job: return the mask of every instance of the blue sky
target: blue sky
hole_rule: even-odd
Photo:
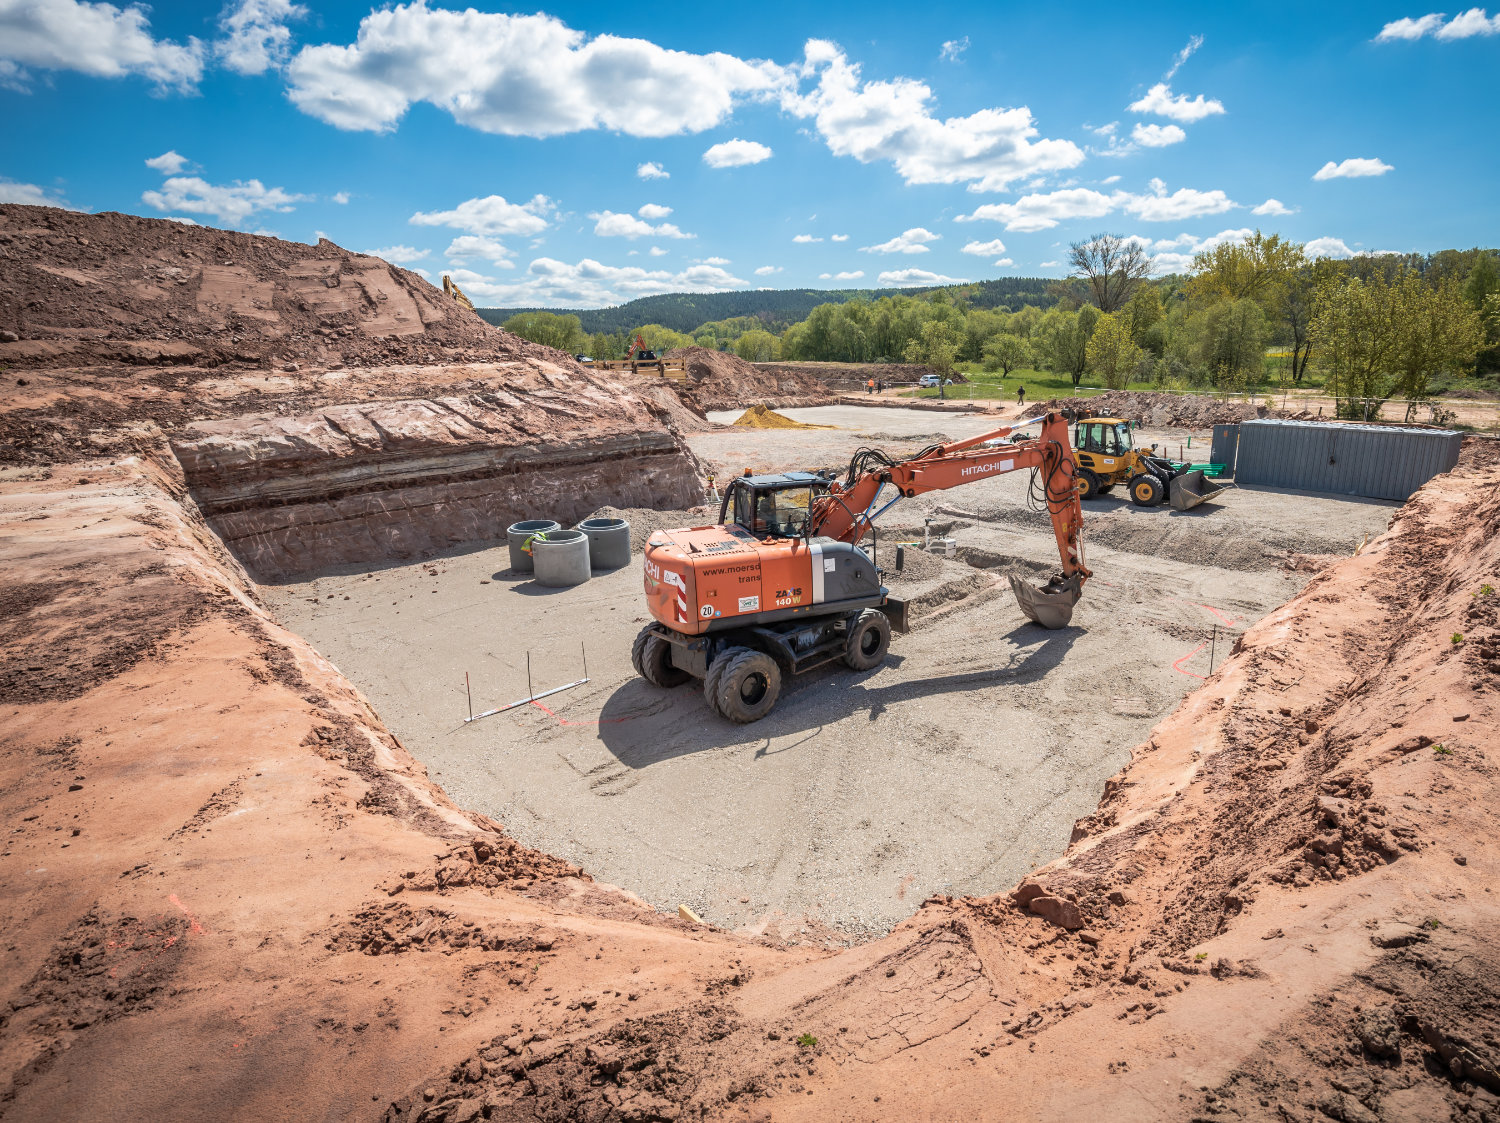
[[[832,4],[650,5],[551,4],[543,10],[272,0],[115,6],[71,0],[0,0],[0,199],[170,217],[379,252],[434,279],[447,270],[483,305],[600,306],[654,292],[769,287],[875,287],[1018,275],[1060,275],[1068,243],[1104,230],[1146,240],[1162,271],[1184,268],[1195,251],[1254,228],[1278,232],[1326,255],[1500,244],[1492,96],[1500,66],[1500,13],[1375,4],[1018,6]]]

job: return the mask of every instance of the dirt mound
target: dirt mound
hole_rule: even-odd
[[[1072,410],[1080,416],[1112,416],[1134,421],[1156,428],[1178,428],[1205,429],[1217,424],[1227,424],[1278,415],[1267,406],[1214,398],[1151,392],[1108,391],[1097,396],[1056,399],[1035,404],[1034,410]]]
[[[870,379],[882,382],[888,387],[914,385],[924,376],[937,373],[925,364],[877,363],[808,363],[773,363],[757,364],[761,369],[784,376],[812,378],[831,391],[846,393],[852,391],[865,392]],[[951,371],[946,377],[955,384],[968,382],[967,378],[959,371]]]
[[[779,373],[748,362],[733,354],[692,346],[671,351],[664,357],[685,360],[691,388],[702,410],[720,410],[741,407],[756,401],[772,401],[773,405],[783,408],[799,405],[830,404],[834,399],[817,379],[793,373]]]
[[[571,364],[571,358],[495,328],[415,274],[374,257],[348,251],[325,239],[314,246],[263,236],[114,213],[91,215],[33,206],[4,205],[0,207],[0,330],[16,337],[0,336],[0,360],[13,367],[108,364],[216,366],[236,362],[276,365],[363,366],[376,363],[535,358]]]
[[[768,408],[763,404],[757,404],[752,406],[733,423],[736,426],[763,429],[823,429],[828,427],[798,422]]]

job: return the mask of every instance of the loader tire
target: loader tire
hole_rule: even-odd
[[[1098,495],[1108,495],[1116,485],[1112,483],[1101,483],[1098,489]]]
[[[879,665],[886,656],[891,638],[891,629],[888,616],[877,609],[865,609],[848,625],[843,660],[851,668],[858,671],[869,670]]]
[[[762,652],[744,649],[726,661],[719,674],[714,706],[723,717],[742,725],[760,720],[773,708],[779,695],[781,680],[780,668],[772,657]]]
[[[1153,507],[1161,503],[1165,494],[1165,489],[1159,478],[1150,474],[1142,474],[1133,478],[1128,484],[1132,503],[1144,507]]]
[[[639,633],[634,642],[631,655],[633,667],[639,675],[652,685],[663,688],[675,687],[687,681],[691,676],[673,665],[670,658],[671,644],[648,626]]]
[[[1080,500],[1091,500],[1097,498],[1105,490],[1098,475],[1090,469],[1082,468],[1078,470],[1079,492]]]
[[[704,693],[706,702],[711,710],[718,713],[718,692],[720,680],[724,671],[733,659],[752,650],[744,647],[732,647],[724,650],[711,662],[704,679]]]

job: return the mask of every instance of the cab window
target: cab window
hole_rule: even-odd
[[[759,490],[742,489],[735,494],[735,521],[758,536],[801,537],[806,531],[813,494],[811,487]]]
[[[1113,451],[1117,454],[1122,455],[1131,450],[1132,446],[1131,432],[1128,424],[1122,424],[1112,427]]]
[[[1102,435],[1103,426],[1098,424],[1084,424],[1079,426],[1076,444],[1080,451],[1095,453],[1105,452]]]

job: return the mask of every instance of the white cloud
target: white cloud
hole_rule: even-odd
[[[539,233],[548,227],[548,215],[555,209],[549,197],[538,194],[525,204],[512,204],[500,195],[470,198],[448,211],[417,212],[408,220],[412,225],[445,226],[469,233],[498,236],[507,235],[527,236]]]
[[[970,46],[970,38],[966,35],[958,39],[945,41],[942,45],[940,51],[940,59],[945,61],[958,62]]]
[[[839,272],[833,275],[833,279],[846,281],[862,279],[865,275],[863,270],[854,270],[852,271],[845,271]]]
[[[998,267],[1011,267],[1015,264],[1012,258],[1004,257],[992,262],[993,266]]]
[[[718,256],[702,259],[701,263],[716,266],[723,266],[731,264],[731,260]]]
[[[1376,41],[1413,40],[1418,39],[1442,26],[1444,17],[1441,13],[1430,13],[1417,18],[1405,17],[1385,24],[1381,31],[1376,37]]]
[[[1341,239],[1326,236],[1309,241],[1304,248],[1308,258],[1348,258],[1354,256],[1354,251]]]
[[[1287,207],[1276,198],[1268,198],[1265,202],[1252,209],[1253,214],[1265,216],[1283,216],[1295,213],[1295,209]]]
[[[640,207],[636,213],[641,217],[648,220],[657,220],[665,218],[672,213],[672,208],[663,205],[647,203]]]
[[[849,241],[850,235],[846,234],[833,234],[830,239],[831,241],[837,243]]]
[[[964,245],[959,252],[976,256],[988,256],[1005,253],[1006,246],[999,238],[987,242],[971,241]]]
[[[759,267],[754,270],[754,274],[758,276],[768,276],[783,272],[783,267],[766,265]]]
[[[653,245],[649,250],[650,256],[656,257],[668,255],[669,251]]]
[[[532,260],[521,279],[506,282],[485,275],[454,272],[454,276],[469,295],[496,306],[597,307],[621,303],[637,297],[668,292],[719,292],[745,287],[748,283],[715,266],[700,263],[679,272],[635,266],[610,266],[588,258],[572,264],[544,257]]]
[[[905,287],[928,286],[965,283],[964,279],[950,277],[920,269],[910,268],[906,269],[881,272],[877,278],[879,284]]]
[[[83,0],[0,0],[0,59],[9,63],[0,73],[9,89],[28,90],[28,67],[47,70],[73,70],[96,77],[115,78],[138,74],[151,80],[159,90],[189,91],[201,78],[205,51],[202,42],[190,37],[185,45],[152,38],[146,11],[137,5],[121,9],[109,3],[94,3]]]
[[[1165,183],[1154,178],[1151,182],[1152,195],[1135,195],[1118,191],[1115,196],[1121,209],[1146,221],[1176,221],[1188,218],[1225,212],[1237,206],[1222,190],[1202,191],[1190,188],[1181,188],[1167,195]]]
[[[1434,34],[1436,39],[1449,40],[1500,34],[1500,12],[1493,18],[1488,18],[1484,8],[1472,8],[1456,16]]]
[[[803,244],[818,243],[823,241],[822,236],[815,236],[808,234],[796,234],[791,241],[795,244]]]
[[[1184,47],[1175,57],[1172,65],[1163,77],[1163,81],[1170,81],[1186,61],[1201,47],[1204,40],[1202,35],[1193,35]]]
[[[1189,253],[1183,253],[1169,252],[1156,254],[1152,259],[1152,273],[1159,275],[1164,275],[1176,273],[1183,273],[1191,271],[1194,255]]]
[[[1216,234],[1205,238],[1186,233],[1172,238],[1153,240],[1148,237],[1137,235],[1128,238],[1154,254],[1152,261],[1152,271],[1159,275],[1191,271],[1195,254],[1213,251],[1217,246],[1228,243],[1242,243],[1255,232],[1250,228],[1225,229]]]
[[[636,174],[639,178],[649,180],[670,178],[670,174],[657,162],[643,162],[638,166]]]
[[[593,232],[599,237],[624,237],[631,240],[642,237],[661,237],[684,239],[695,237],[680,230],[675,224],[665,223],[654,225],[635,216],[606,210],[598,213],[591,213],[589,217],[597,221]]]
[[[1148,221],[1173,221],[1226,211],[1238,206],[1221,190],[1203,191],[1184,187],[1169,194],[1162,180],[1152,179],[1150,195],[1118,191],[1109,195],[1087,188],[1062,189],[1049,193],[1023,196],[1014,203],[982,205],[971,214],[957,216],[955,221],[993,220],[1004,223],[1007,231],[1034,232],[1055,227],[1061,222],[1079,218],[1097,218],[1120,210]]]
[[[173,150],[169,150],[161,155],[144,161],[145,165],[166,175],[177,175],[190,161]]]
[[[421,260],[429,256],[431,251],[401,244],[383,248],[365,251],[368,254],[399,265],[408,265]]]
[[[1471,8],[1445,23],[1443,13],[1430,13],[1416,18],[1408,17],[1387,23],[1376,37],[1377,42],[1420,39],[1429,34],[1438,39],[1448,41],[1465,38],[1500,34],[1500,13],[1491,19],[1484,8]]]
[[[833,274],[825,272],[819,274],[818,278],[822,280],[830,280]]]
[[[1007,230],[1019,232],[1034,232],[1054,227],[1068,219],[1100,217],[1113,211],[1116,205],[1111,196],[1085,188],[1074,188],[1043,194],[1025,195],[1013,203],[982,205],[973,214],[957,216],[957,221],[993,220],[1003,222]]]
[[[1136,124],[1132,131],[1132,141],[1144,147],[1159,148],[1182,142],[1186,139],[1186,133],[1179,125]]]
[[[788,89],[780,94],[783,110],[810,119],[834,155],[851,156],[863,163],[888,160],[908,184],[969,182],[973,191],[1003,190],[1015,179],[1076,166],[1084,160],[1083,150],[1069,140],[1035,139],[1038,132],[1028,108],[986,108],[964,117],[936,118],[930,110],[934,92],[924,83],[908,78],[862,82],[859,64],[851,63],[839,47],[825,40],[808,40],[800,76],[817,80],[810,92]]]
[[[1141,114],[1151,114],[1186,123],[1192,123],[1213,115],[1223,114],[1227,111],[1218,99],[1207,99],[1201,94],[1191,100],[1185,95],[1174,95],[1166,82],[1160,82],[1150,88],[1145,95],[1127,107],[1129,111]]]
[[[258,211],[291,212],[295,203],[308,200],[310,196],[289,193],[280,187],[267,188],[256,178],[227,185],[213,185],[199,177],[171,177],[165,181],[161,191],[149,190],[143,193],[142,200],[157,209],[210,215],[237,227]]]
[[[1040,263],[1039,268],[1057,268],[1061,266],[1061,262],[1055,261],[1045,261]]]
[[[1111,185],[1119,181],[1123,176],[1116,174],[1105,178],[1101,182],[1102,185]]]
[[[729,141],[715,144],[704,152],[702,158],[705,163],[714,168],[724,168],[751,165],[769,159],[772,155],[772,149],[760,143],[736,138]]]
[[[514,263],[508,260],[513,252],[497,239],[480,235],[461,235],[450,242],[445,254],[450,259],[462,260],[473,259],[482,259],[504,268],[512,268]]]
[[[77,210],[59,195],[50,189],[37,185],[15,181],[0,177],[0,203],[13,203],[40,206],[47,206],[70,210]]]
[[[239,6],[221,17],[220,28],[227,36],[215,44],[215,52],[227,68],[243,75],[259,74],[284,65],[290,51],[291,33],[286,24],[290,20],[307,16],[307,8],[287,0],[240,0]]]
[[[723,122],[739,99],[773,94],[791,80],[783,67],[720,53],[699,54],[667,49],[645,40],[604,34],[591,38],[547,14],[519,15],[429,8],[419,0],[372,11],[362,19],[354,44],[306,46],[290,61],[290,99],[303,111],[341,129],[387,131],[396,125],[412,103],[427,102],[451,114],[458,123],[489,133],[546,137],[595,128],[651,138],[702,131]]]
[[[330,196],[330,201],[338,205],[347,205],[351,197],[350,193],[346,191],[339,191]]]
[[[860,248],[860,252],[887,254],[898,253],[913,254],[930,252],[927,243],[939,240],[941,236],[923,228],[919,227],[909,229],[884,243]]]
[[[1338,163],[1329,161],[1312,176],[1315,181],[1320,181],[1337,178],[1356,178],[1382,175],[1393,169],[1392,165],[1385,164],[1377,158],[1351,158]]]

